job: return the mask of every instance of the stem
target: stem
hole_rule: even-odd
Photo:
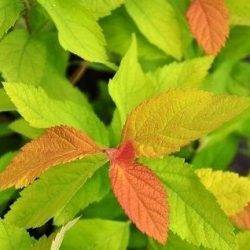
[[[75,71],[70,78],[71,83],[74,85],[76,85],[78,81],[82,78],[87,69],[89,65],[89,63],[85,61],[83,61]]]

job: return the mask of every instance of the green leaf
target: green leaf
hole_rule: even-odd
[[[62,101],[55,100],[49,97],[46,93],[42,88],[31,85],[19,83],[5,83],[4,85],[7,93],[17,108],[18,111],[29,124],[33,127],[38,128],[46,128],[58,125],[66,125],[74,127],[79,129],[85,132],[91,137],[97,141],[104,144],[108,144],[108,134],[106,129],[102,122],[98,119],[92,110],[85,106],[81,106],[72,102],[66,100]]]
[[[23,8],[21,1],[17,0],[1,0],[0,3],[0,38],[14,25],[19,16],[19,15]]]
[[[248,231],[244,232],[241,232],[237,234],[238,250],[245,250],[249,249],[250,243],[250,232]]]
[[[18,228],[10,224],[9,224],[3,220],[0,220],[0,245],[2,250],[16,250],[14,249],[23,250],[30,250],[32,246],[32,239],[30,238],[28,233],[23,229]]]
[[[106,168],[102,168],[96,172],[91,179],[87,180],[85,184],[80,188],[74,196],[56,215],[54,219],[55,224],[58,225],[63,225],[74,218],[77,214],[89,206],[91,203],[100,201],[108,192],[110,187],[109,186],[109,181]],[[84,214],[86,217],[86,214],[84,210]]]
[[[131,45],[128,51],[122,60],[119,68],[113,79],[109,83],[109,92],[114,102],[115,102],[121,118],[122,124],[124,123],[128,113],[143,100],[150,96],[152,93],[152,85],[147,77],[145,76],[137,59],[137,44],[134,36]]]
[[[127,0],[125,4],[126,8],[128,12],[135,22],[142,33],[147,37],[149,41],[157,46],[167,54],[179,59],[182,57],[182,51],[181,30],[177,19],[176,14],[172,6],[168,1],[162,0],[139,0],[141,1],[133,0]]]
[[[0,212],[2,212],[7,206],[11,199],[15,197],[16,193],[16,191],[12,188],[7,190],[1,191],[0,192]],[[0,172],[1,172],[5,169],[12,159],[16,153],[10,152],[2,156],[1,155],[0,162]]]
[[[95,17],[97,19],[111,14],[111,11],[117,8],[122,5],[125,1],[126,0],[82,0],[82,2],[85,8],[89,10]]]
[[[209,191],[213,193],[222,209],[228,216],[233,215],[241,211],[246,205],[250,200],[250,179],[244,177],[240,177],[238,174],[230,172],[214,171],[211,169],[200,169],[196,171],[196,172],[200,180]]]
[[[236,25],[249,25],[250,27],[250,4],[249,0],[237,0],[239,1],[231,0],[226,0],[227,5],[229,9],[231,24]]]
[[[168,237],[168,240],[165,246],[163,246],[154,241],[150,239],[149,241],[149,245],[148,250],[197,250],[201,249],[183,240],[179,237],[171,232],[170,233]],[[203,247],[202,249],[204,249]]]
[[[51,250],[59,250],[63,241],[65,235],[68,230],[69,230],[78,222],[79,218],[79,217],[73,220],[68,222],[67,224],[60,228],[60,229],[57,234],[56,234],[54,239],[51,245]]]
[[[132,34],[135,34],[137,42],[138,48],[138,57],[143,60],[165,60],[168,58],[166,54],[148,41],[140,32],[135,24],[131,19],[126,10],[122,7],[112,12],[112,15],[100,20],[100,24],[104,32],[105,37],[107,41],[108,50],[120,56],[124,56],[130,46]]]
[[[31,249],[32,250],[51,250],[51,245],[54,238],[55,234],[52,234],[48,237],[44,236],[42,237],[37,241],[36,241]]]
[[[30,36],[27,31],[19,29],[12,32],[7,35],[0,43],[0,69],[3,74],[4,78],[9,81],[20,81],[26,83],[36,83],[40,82],[43,76],[46,65],[46,49],[43,45],[39,39]]]
[[[221,170],[226,169],[233,160],[237,152],[238,148],[239,139],[235,136],[231,135],[221,139],[221,140],[214,143],[211,141],[213,140],[212,135],[210,135],[210,139],[211,143],[207,142],[206,141],[206,137],[204,143],[201,142],[201,146],[196,153],[192,161],[192,165],[196,168],[203,168],[207,166],[209,166],[215,169]]]
[[[158,175],[165,185],[169,196],[170,210],[170,229],[188,242],[198,246],[202,245],[209,248],[216,249],[235,249],[235,241],[233,231],[233,227],[229,222],[226,216],[220,208],[212,194],[208,192],[200,182],[198,178],[189,165],[187,164],[181,159],[173,157],[168,157],[164,159],[154,160],[144,160],[143,163],[151,168]]]
[[[15,110],[15,106],[14,105],[11,101],[7,94],[6,93],[2,87],[0,90],[0,112],[8,111],[12,111]]]
[[[94,218],[111,219],[115,219],[123,215],[124,214],[122,209],[118,203],[112,192],[110,191],[102,200],[96,203],[91,204],[84,212],[84,217],[87,218]]]
[[[83,1],[73,0],[66,0],[62,1],[58,0],[37,0],[47,11],[55,23],[57,27],[59,34],[58,34],[61,45],[66,49],[88,61],[92,62],[96,62],[103,63],[109,66],[113,67],[113,65],[108,62],[108,57],[105,49],[106,43],[100,27],[95,20],[93,15],[84,7]]]
[[[28,138],[33,139],[38,137],[42,134],[44,130],[42,129],[35,128],[30,126],[28,122],[21,118],[16,120],[9,125],[9,128],[13,131],[22,135],[23,135]]]
[[[161,92],[165,91],[170,88],[183,87],[200,87],[201,83],[206,76],[211,65],[213,61],[213,57],[210,56],[206,57],[202,57],[184,61],[185,62],[177,63],[175,62],[158,69],[154,72],[148,74],[152,80],[155,86],[155,92]]]
[[[112,221],[97,219],[87,219],[85,220],[81,220],[73,226],[73,228],[69,230],[66,234],[61,247],[61,250],[75,249],[80,250],[88,250],[92,249],[99,250],[125,250],[127,246],[128,242],[129,234],[129,223],[125,222]]]
[[[54,168],[48,171],[38,180],[21,192],[21,197],[12,205],[10,210],[5,217],[8,222],[13,223],[19,227],[32,228],[41,226],[59,212],[74,198],[76,194],[84,185],[89,178],[101,167],[105,164],[107,158],[103,155],[95,155],[87,158],[63,165]]]

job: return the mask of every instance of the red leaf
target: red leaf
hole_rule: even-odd
[[[217,54],[224,45],[229,33],[229,21],[228,10],[223,0],[193,0],[187,12],[187,17],[190,28],[191,31],[196,38],[199,44],[203,47],[207,54],[213,54],[213,55]]]
[[[113,149],[108,151],[111,163],[111,166],[109,174],[113,191],[120,204],[128,216],[141,231],[152,237],[161,243],[165,243],[167,239],[168,227],[168,212],[167,199],[164,187],[156,175],[151,170],[144,166],[138,164],[134,162],[134,156],[135,154],[131,143],[127,143],[119,149]],[[132,158],[125,158],[128,156]]]

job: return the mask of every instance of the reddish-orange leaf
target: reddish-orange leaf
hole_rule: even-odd
[[[120,204],[130,219],[134,222],[138,229],[155,239],[161,243],[166,243],[168,232],[168,210],[166,193],[163,186],[158,178],[151,170],[144,166],[138,164],[134,162],[135,153],[131,143],[127,142],[119,149],[113,149],[108,151],[108,153],[110,158],[111,166],[109,174],[113,191]]]
[[[238,228],[245,230],[250,230],[250,201],[245,208],[240,212],[233,216],[231,216],[231,220],[236,224]]]
[[[17,188],[25,186],[32,182],[35,178],[40,176],[47,169],[56,165],[72,161],[83,157],[86,155],[98,153],[102,151],[88,136],[73,128],[65,126],[59,126],[47,129],[45,133],[40,137],[32,141],[24,146],[19,153],[5,170],[0,175],[0,187],[4,189],[13,186]]]
[[[216,55],[224,45],[229,33],[229,20],[228,11],[226,6],[224,0],[193,0],[187,12],[187,17],[190,28],[191,31],[197,40],[199,44],[203,47],[207,54]]]

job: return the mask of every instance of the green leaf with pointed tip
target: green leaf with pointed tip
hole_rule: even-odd
[[[39,137],[43,132],[44,130],[42,129],[31,127],[28,122],[21,118],[20,118],[11,123],[9,126],[10,129],[15,132],[25,136],[26,137],[32,139]]]
[[[107,169],[103,167],[94,174],[92,178],[86,181],[86,182],[78,191],[67,204],[67,205],[57,213],[54,219],[54,223],[57,225],[63,225],[74,218],[77,214],[86,208],[92,203],[100,201],[108,192],[110,188],[109,185],[109,181],[107,173]],[[85,212],[84,210],[84,214],[85,216]]]
[[[2,87],[0,90],[0,112],[11,111],[15,110],[15,107],[13,103],[12,103],[10,99]]]
[[[33,241],[30,237],[28,233],[23,229],[18,228],[15,226],[10,224],[3,220],[0,220],[0,246],[2,250],[17,250],[15,249],[22,250],[30,250],[32,246]]]
[[[183,159],[172,157],[168,157],[164,159],[154,160],[143,160],[143,163],[151,168],[159,177],[165,185],[169,196],[170,210],[170,229],[188,242],[198,246],[202,245],[209,248],[222,250],[235,249],[235,240],[233,231],[233,227],[229,222],[226,216],[220,208],[213,195],[207,191],[189,165],[185,163]]]
[[[129,222],[122,222],[105,220],[97,219],[87,219],[85,220],[81,220],[72,227],[66,234],[60,249],[63,250],[73,249],[82,250],[88,250],[92,249],[99,250],[123,250],[127,249],[128,240],[129,236]]]
[[[154,72],[149,73],[148,75],[152,80],[154,84],[155,88],[155,92],[159,93],[168,90],[169,88],[184,87],[196,88],[200,87],[201,83],[206,76],[211,65],[213,61],[213,57],[209,56],[207,57],[202,57],[184,61],[185,62],[177,63],[175,62],[158,69]]]
[[[238,1],[232,0],[226,0],[227,7],[229,8],[229,9],[231,24],[236,25],[246,25],[250,26],[250,1],[248,0],[236,0]]]
[[[103,63],[109,66],[113,67],[109,61],[105,48],[106,44],[104,36],[100,27],[96,21],[94,17],[84,6],[84,2],[76,0],[66,0],[62,1],[58,0],[37,0],[47,11],[55,23],[57,27],[59,34],[59,40],[62,46],[66,49],[88,61],[92,62],[96,62]]]
[[[66,100],[62,101],[57,100],[50,98],[42,88],[31,85],[19,83],[5,83],[4,85],[7,93],[17,108],[18,111],[23,117],[32,127],[39,128],[46,128],[58,125],[66,125],[74,127],[79,129],[86,133],[95,140],[99,142],[104,144],[108,144],[108,134],[106,129],[104,125],[97,117],[92,110],[89,109],[89,107],[81,106],[72,102]]]
[[[124,123],[129,112],[143,100],[150,96],[153,90],[152,85],[149,79],[145,76],[137,59],[137,45],[135,37],[133,37],[131,45],[129,49],[126,54],[122,60],[119,68],[113,79],[109,83],[109,92],[118,109],[122,123]]]
[[[177,19],[176,14],[172,6],[168,1],[162,0],[139,0],[141,1],[133,0],[127,0],[125,4],[126,8],[128,12],[135,22],[142,33],[146,36],[149,41],[157,46],[167,54],[179,59],[182,57],[182,51],[181,30]]]
[[[125,1],[126,0],[82,0],[84,7],[90,11],[95,17],[97,19],[111,14],[111,11],[117,8],[122,5]]]
[[[17,0],[1,0],[0,3],[0,38],[14,25],[19,16],[19,15],[23,8],[21,1]]]
[[[76,194],[84,185],[89,178],[101,167],[105,164],[107,158],[103,155],[94,155],[96,156],[87,157],[81,160],[59,166],[48,171],[32,184],[21,192],[21,197],[12,205],[10,210],[5,217],[6,221],[13,223],[19,227],[28,228],[32,228],[41,226],[55,215],[66,206],[73,199]]]

